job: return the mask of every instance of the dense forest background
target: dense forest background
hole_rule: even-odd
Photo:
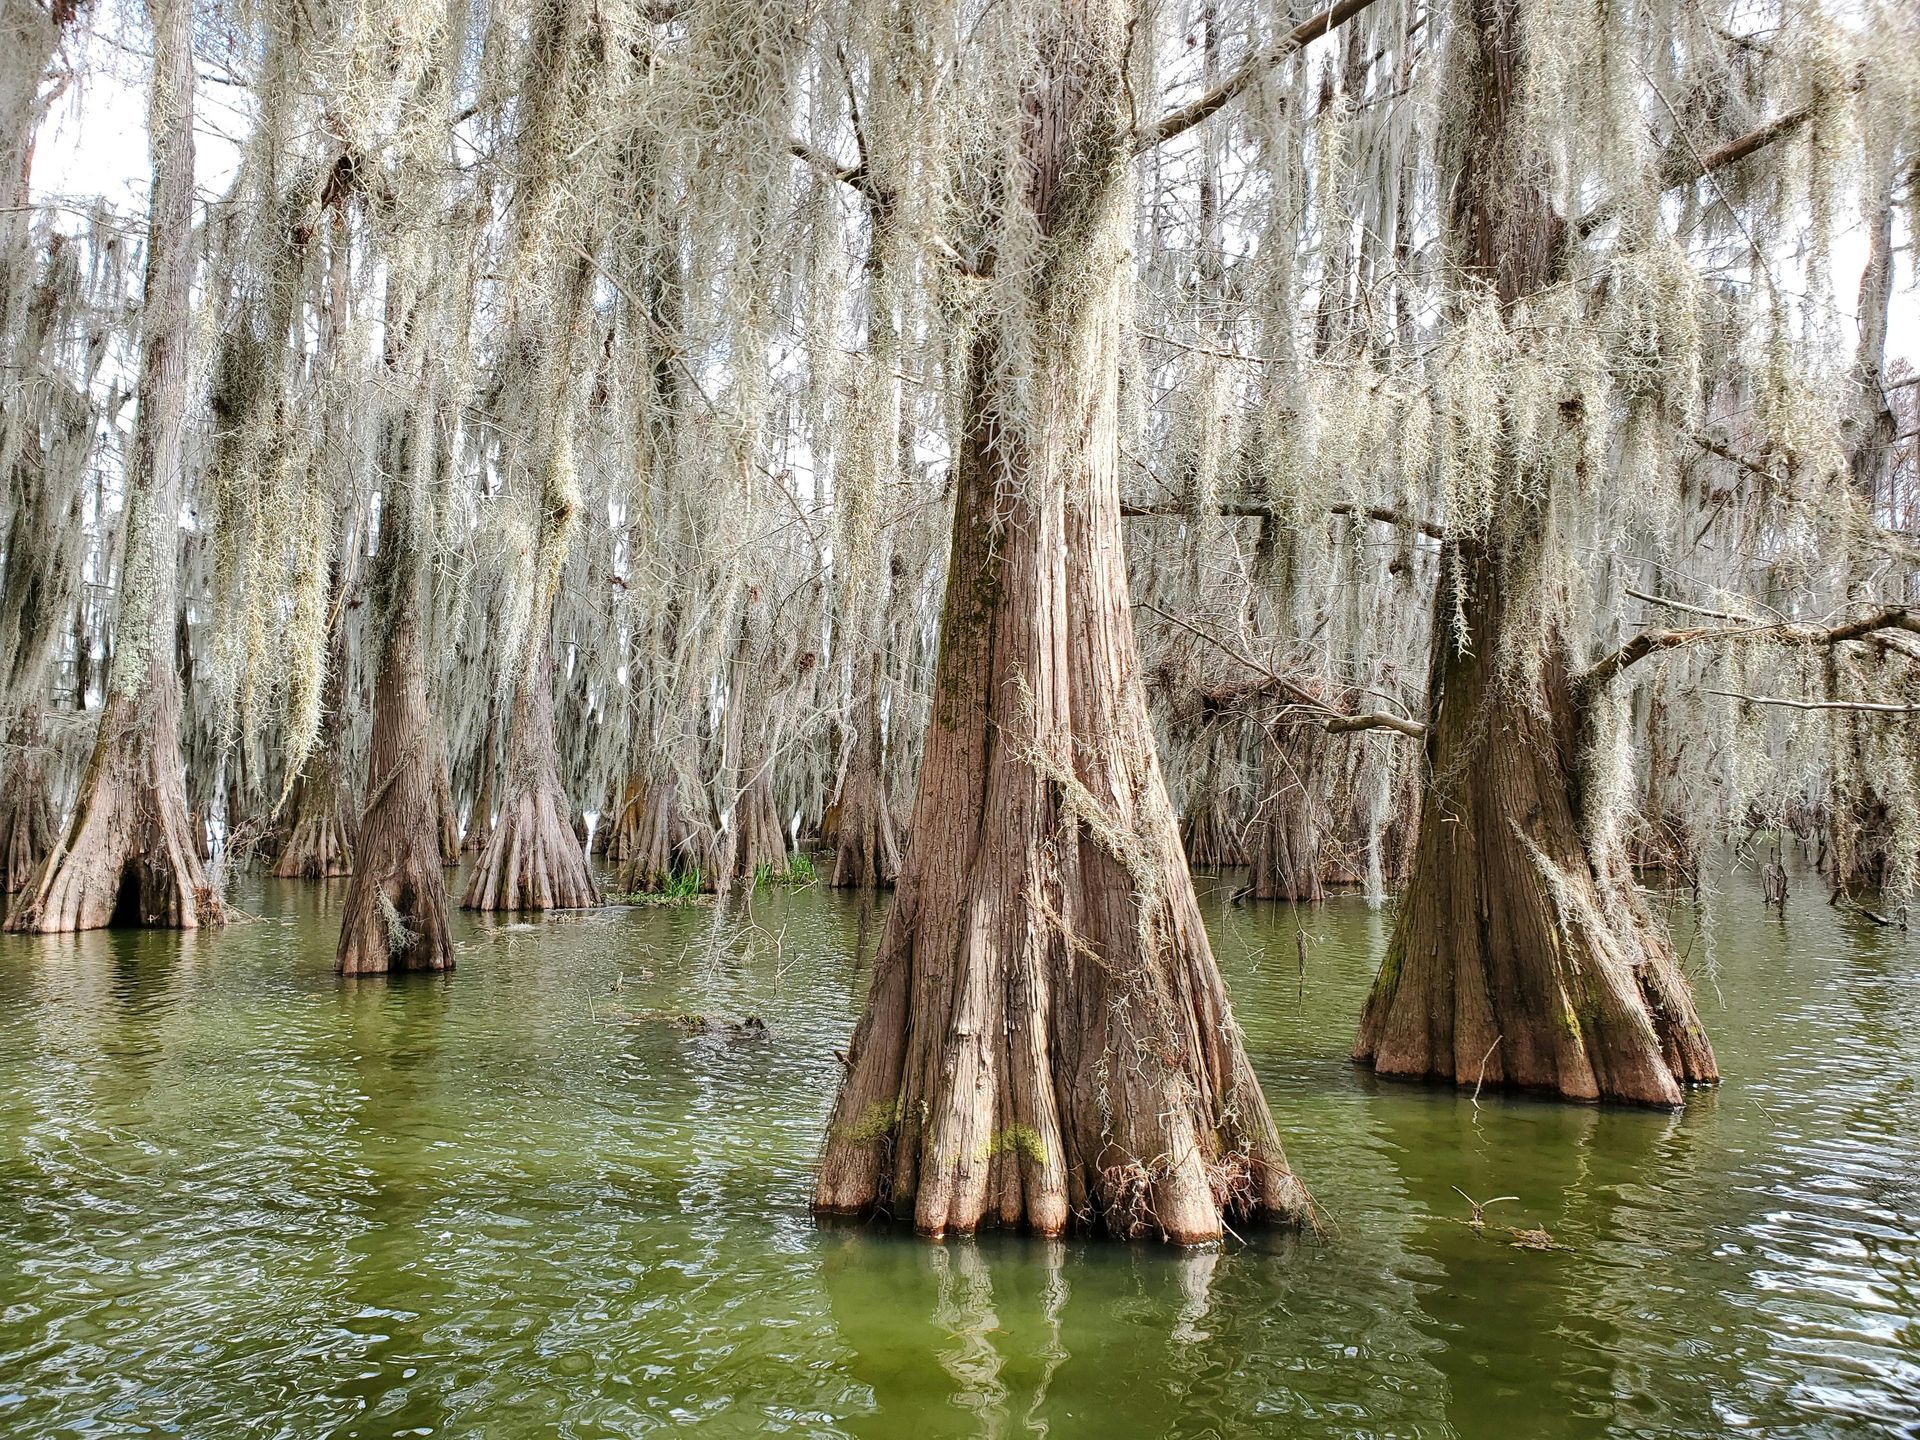
[[[1249,897],[1311,902],[1342,886],[1397,905],[1395,938],[1361,1022],[1355,1057],[1381,1071],[1670,1105],[1718,1072],[1681,963],[1647,897],[1734,854],[1784,897],[1790,848],[1819,868],[1822,902],[1903,926],[1920,865],[1920,439],[1913,216],[1920,185],[1920,18],[1909,5],[1689,0],[1346,0],[1316,14],[1265,1],[503,0],[379,7],[318,0],[5,0],[0,87],[1,864],[16,930],[220,923],[237,869],[348,881],[338,962],[345,973],[447,967],[446,909],[537,910],[801,879],[898,890],[821,1172],[823,1210],[910,1203],[923,1230],[1100,1215],[1112,1230],[1205,1239],[1229,1215],[1306,1213],[1236,1039],[1187,870],[1244,866]]]

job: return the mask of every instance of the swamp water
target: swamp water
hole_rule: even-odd
[[[1353,899],[1299,912],[1310,939],[1301,979],[1292,909],[1206,900],[1208,920],[1290,1156],[1329,1220],[1323,1236],[1252,1234],[1213,1253],[997,1236],[936,1246],[883,1230],[816,1228],[807,1212],[809,1174],[878,926],[856,900],[819,889],[758,892],[748,926],[715,943],[712,910],[611,910],[517,925],[455,916],[459,971],[447,978],[344,982],[330,974],[342,883],[250,882],[236,898],[261,919],[216,933],[0,937],[0,1436],[617,1436],[683,1427],[707,1435],[1046,1436],[1920,1436],[1920,944],[1828,910],[1807,881],[1776,920],[1750,877],[1730,877],[1695,949],[1718,967],[1697,983],[1728,1084],[1675,1115],[1575,1107],[1374,1082],[1344,1058],[1387,925]],[[767,1039],[674,1024],[680,1013],[765,1020]],[[1456,1188],[1491,1204],[1478,1232]],[[1512,1232],[1542,1229],[1556,1249],[1528,1249]]]

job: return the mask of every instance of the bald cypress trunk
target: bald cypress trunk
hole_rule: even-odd
[[[429,555],[431,496],[449,475],[452,421],[437,385],[439,356],[427,345],[437,302],[429,281],[435,258],[420,208],[397,217],[387,266],[385,383],[379,391],[391,407],[383,419],[380,524],[369,582],[370,627],[378,652],[364,807],[358,828],[354,868],[343,905],[335,970],[348,975],[447,970],[455,967],[447,923],[448,899],[442,865],[437,763],[444,746],[429,706],[422,632]],[[422,117],[443,113],[447,100],[445,71],[432,67],[420,80],[414,99]]]
[[[1317,902],[1324,900],[1326,859],[1323,852],[1331,819],[1328,802],[1333,789],[1327,754],[1331,742],[1321,724],[1280,721],[1265,728],[1261,742],[1264,782],[1249,841],[1249,897],[1254,899]]]
[[[1631,882],[1623,857],[1596,851],[1588,841],[1579,782],[1585,703],[1570,667],[1570,648],[1543,593],[1553,481],[1508,452],[1495,479],[1495,510],[1482,535],[1455,535],[1444,543],[1430,673],[1429,794],[1423,806],[1412,869],[1390,946],[1366,1006],[1353,1056],[1380,1074],[1539,1090],[1573,1099],[1678,1105],[1685,1085],[1717,1079],[1715,1061],[1675,955]],[[1468,273],[1486,284],[1508,314],[1554,280],[1564,227],[1551,207],[1515,113],[1527,65],[1518,0],[1467,0],[1449,88],[1469,105],[1469,127],[1449,180],[1449,240]],[[1448,621],[1458,606],[1470,619],[1470,636]]]
[[[454,968],[447,926],[447,895],[441,861],[431,763],[433,721],[428,709],[425,669],[419,643],[419,602],[408,540],[392,533],[382,537],[382,548],[393,547],[383,564],[394,583],[383,600],[386,632],[376,684],[368,765],[368,798],[359,828],[357,860],[344,904],[335,970],[347,975]]]
[[[836,803],[835,862],[831,883],[836,887],[869,889],[892,884],[899,871],[900,851],[890,794],[886,785],[878,690],[885,657],[878,651],[857,661],[864,671],[850,707],[851,751]]]
[[[553,711],[553,659],[550,635],[540,636],[532,674],[517,688],[510,722],[504,798],[497,819],[477,860],[461,903],[463,908],[486,910],[573,908],[598,904],[599,895],[588,869],[584,850],[576,838],[558,770]]]
[[[154,66],[148,121],[153,167],[136,430],[127,486],[115,651],[95,743],[69,823],[7,922],[15,930],[57,932],[102,927],[117,919],[145,925],[188,928],[220,920],[219,905],[208,889],[190,827],[179,740],[179,678],[175,667],[176,567],[184,475],[182,441],[189,393],[194,79],[190,6],[183,0],[153,0]]]
[[[908,1213],[922,1234],[966,1233],[994,1224],[1054,1235],[1073,1223],[1185,1244],[1218,1239],[1225,1219],[1299,1218],[1306,1208],[1253,1074],[1208,944],[1153,743],[1130,612],[1118,519],[1118,389],[1131,269],[1132,182],[1122,74],[1127,8],[1110,0],[1065,5],[1028,86],[1022,169],[1009,178],[1010,203],[1029,206],[1043,249],[1026,274],[996,280],[1031,317],[1030,354],[1008,354],[990,325],[972,344],[936,689],[907,851],[817,1177],[814,1204],[820,1214]],[[1012,424],[998,406],[1018,395],[1026,410]]]
[[[292,822],[271,872],[277,877],[319,879],[345,876],[352,871],[356,813],[350,781],[345,769],[346,659],[341,622],[337,622],[322,699],[323,723],[312,750],[305,762],[290,803]]]

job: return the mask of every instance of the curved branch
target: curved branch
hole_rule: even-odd
[[[1577,681],[1588,692],[1607,683],[1621,671],[1651,655],[1697,643],[1744,639],[1771,639],[1785,645],[1833,645],[1865,638],[1879,631],[1902,630],[1920,633],[1920,613],[1909,607],[1881,607],[1852,621],[1826,628],[1792,623],[1757,624],[1675,630],[1657,629],[1643,631],[1595,663]]]

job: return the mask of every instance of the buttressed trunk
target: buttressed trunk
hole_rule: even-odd
[[[306,759],[291,799],[292,822],[271,873],[278,878],[324,879],[349,875],[352,869],[356,811],[346,766],[347,656],[344,619],[336,618],[330,636],[328,667],[322,695],[323,720],[314,747]],[[345,566],[336,564],[332,593],[336,596],[336,614],[344,610]]]
[[[907,852],[817,1175],[814,1209],[821,1214],[911,1213],[917,1230],[935,1236],[994,1224],[1056,1235],[1071,1223],[1190,1245],[1220,1237],[1225,1219],[1302,1218],[1308,1200],[1288,1168],[1209,948],[1154,747],[1131,621],[1119,526],[1117,421],[1120,353],[1129,300],[1132,191],[1121,72],[1127,7],[1112,0],[1064,4],[1043,71],[1028,81],[1024,172],[1008,178],[1013,203],[1030,206],[1042,248],[1027,272],[997,277],[1005,303],[1026,310],[1028,353],[1010,354],[991,324],[973,341],[935,696]]]
[[[189,392],[194,79],[190,7],[185,0],[153,0],[155,66],[148,115],[153,174],[136,428],[124,519],[126,537],[114,658],[96,738],[71,820],[7,923],[12,930],[60,932],[101,927],[116,921],[189,929],[221,919],[192,838],[178,737],[179,685],[175,657],[177,535],[183,487],[182,441]]]
[[[553,656],[550,634],[544,631],[534,643],[533,671],[516,689],[509,728],[508,759],[502,808],[475,866],[462,902],[463,908],[485,910],[571,908],[598,904],[599,895],[588,869],[585,853],[575,834],[558,771],[553,705]]]
[[[1623,857],[1596,852],[1586,837],[1579,784],[1584,699],[1569,669],[1569,645],[1543,592],[1542,550],[1551,527],[1551,477],[1525,474],[1510,455],[1496,478],[1496,507],[1483,535],[1452,536],[1444,543],[1431,668],[1430,785],[1396,929],[1365,1010],[1353,1057],[1381,1074],[1540,1090],[1568,1098],[1679,1105],[1684,1085],[1717,1079],[1715,1061],[1675,955],[1632,884]],[[1479,43],[1457,42],[1453,92],[1470,98],[1470,129],[1451,191],[1450,239],[1466,264],[1510,310],[1553,280],[1563,227],[1536,181],[1515,111],[1525,64],[1518,0],[1469,0],[1463,20]],[[1465,642],[1452,623],[1457,598],[1473,631]]]

